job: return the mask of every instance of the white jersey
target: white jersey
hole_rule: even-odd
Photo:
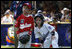
[[[35,33],[35,38],[38,38],[41,37],[47,34],[48,32],[50,33],[51,32],[55,29],[54,27],[48,24],[43,24],[43,26],[40,29],[38,27],[35,27],[34,32]],[[39,33],[41,33],[39,34]],[[40,35],[41,34],[41,35]]]
[[[2,18],[1,23],[13,23],[11,14],[8,18],[5,16]]]
[[[55,28],[54,27],[48,24],[43,24],[43,25],[40,29],[37,27],[34,28],[35,38],[41,38],[42,40],[42,37],[46,37],[45,36],[48,32],[49,30],[49,33],[46,38],[42,46],[42,48],[49,48],[52,43],[52,47],[55,48],[59,48],[58,45],[58,35],[56,31],[55,32],[55,37],[52,41],[52,37],[51,39],[52,35],[51,33]]]

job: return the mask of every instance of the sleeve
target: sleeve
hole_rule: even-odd
[[[19,28],[19,24],[21,24],[19,22],[20,16],[16,19],[15,23],[15,27]]]
[[[16,34],[19,34],[19,29],[17,32],[16,30]]]
[[[34,30],[35,38],[40,38],[40,36],[37,31],[35,27]]]
[[[19,28],[19,24],[20,24],[19,21],[20,16],[16,19],[15,26],[15,27]],[[16,34],[19,34],[19,29],[16,31]]]
[[[31,35],[33,30],[34,30],[34,20],[35,19],[31,18],[31,24],[32,24],[30,28],[30,30],[28,34]]]
[[[32,23],[31,28],[32,30],[30,31],[34,30],[34,20],[32,16],[31,19],[31,25]]]
[[[46,24],[46,26],[49,32],[51,32],[56,29],[52,26],[48,24]]]

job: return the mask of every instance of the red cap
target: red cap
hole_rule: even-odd
[[[29,9],[31,9],[31,5],[28,3],[24,3],[23,6],[27,5]]]

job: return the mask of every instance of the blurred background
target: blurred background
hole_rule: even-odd
[[[16,3],[19,1],[5,1],[1,1],[1,22],[2,20],[1,29],[1,45],[7,45],[6,36],[7,36],[8,28],[11,26],[15,27],[14,26],[14,22],[15,24],[14,20],[16,20],[16,18],[20,15],[22,11],[21,12],[22,8],[23,7],[18,6],[17,8],[16,5],[18,4],[20,4],[18,5],[23,4],[27,2],[31,4],[32,7],[30,15],[31,14],[34,18],[36,14],[42,14],[43,15],[45,19],[45,23],[48,23],[54,26],[55,26],[56,29],[60,37],[59,38],[59,46],[64,46],[64,47],[68,46],[71,47],[71,27],[70,29],[71,25],[71,1],[20,1],[18,2],[20,3]],[[13,20],[11,24],[9,24],[10,22],[4,24],[4,21],[7,21],[3,19],[5,18],[5,17],[8,12],[12,17],[9,17]],[[35,40],[34,33],[31,35],[33,35],[32,38],[32,43],[33,43],[37,42]],[[17,13],[15,17],[15,15],[17,9]],[[9,9],[10,11],[11,12],[8,11]],[[16,45],[15,45],[16,47],[18,46]],[[11,47],[14,48],[14,47],[15,46]]]

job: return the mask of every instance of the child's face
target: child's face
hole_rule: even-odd
[[[41,25],[42,20],[38,17],[36,19],[36,23],[38,26],[42,26]]]
[[[23,6],[23,13],[29,13],[29,10],[28,6]]]

